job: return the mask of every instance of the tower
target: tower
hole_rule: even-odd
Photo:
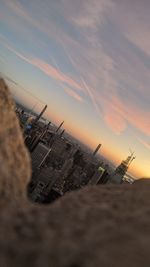
[[[47,105],[45,105],[45,106],[40,113],[36,118],[33,124],[35,125],[40,119],[46,110],[47,109]]]
[[[93,156],[95,156],[98,152],[101,147],[101,144],[99,144],[93,153]]]
[[[64,135],[65,131],[64,129],[60,134],[60,138],[61,137]]]
[[[64,120],[58,127],[56,130],[56,134],[57,133],[64,123]]]
[[[120,165],[119,165],[111,176],[110,178],[110,182],[115,184],[119,184],[123,183],[123,180],[124,176],[128,170],[129,167],[135,158],[134,153],[135,152],[131,152],[131,155],[127,157],[127,159],[122,161]]]

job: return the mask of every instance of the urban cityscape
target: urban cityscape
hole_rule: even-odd
[[[64,129],[65,123],[64,121],[57,127],[50,122],[47,123],[43,118],[45,112],[47,108],[46,104],[40,113],[36,116],[31,115],[31,112],[25,112],[19,104],[18,105],[16,110],[24,136],[25,143],[31,155],[32,167],[32,172],[33,170],[31,181],[28,187],[28,194],[29,198],[36,202],[43,203],[49,203],[62,196],[67,192],[76,190],[88,185],[113,184],[117,184],[128,183],[132,184],[135,180],[131,176],[127,176],[127,172],[133,160],[135,159],[134,152],[130,152],[130,154],[126,159],[122,161],[118,167],[113,169],[109,164],[105,163],[99,153],[102,144],[98,144],[98,145],[93,152],[79,144],[79,142],[72,137],[67,136]]]

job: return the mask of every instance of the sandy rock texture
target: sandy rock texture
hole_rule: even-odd
[[[47,206],[33,204],[24,200],[26,193],[25,188],[30,175],[30,161],[24,145],[16,117],[14,111],[14,107],[7,88],[4,82],[0,80],[0,118],[3,117],[0,127],[0,168],[2,169],[0,179],[0,254],[0,266],[5,267],[92,267],[150,267],[150,255],[149,251],[150,245],[150,181],[146,181],[138,182],[133,185],[126,185],[116,186],[112,185],[92,187],[88,187],[76,192],[69,193],[51,205]]]
[[[9,198],[24,197],[26,190],[26,186],[31,174],[30,161],[27,150],[24,146],[24,142],[23,139],[15,112],[15,107],[10,94],[6,85],[3,79],[0,79],[0,194],[3,195],[3,194]]]

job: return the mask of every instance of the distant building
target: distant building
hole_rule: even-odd
[[[105,171],[106,170],[101,167],[99,167],[98,170],[96,170],[94,174],[88,184],[91,185],[96,185],[98,183]]]
[[[119,165],[111,176],[110,179],[110,183],[119,184],[123,183],[123,179],[130,165],[135,158],[133,155],[135,153],[131,153],[131,155],[127,157],[127,159],[122,161],[120,165]]]
[[[37,168],[38,168],[43,159],[46,155],[48,153],[49,149],[48,147],[41,143],[38,144],[38,145],[32,154],[31,153],[32,165],[33,171]]]
[[[69,172],[71,173],[66,177],[64,185],[64,192],[75,190],[79,189],[79,187],[80,189],[83,183],[84,178],[85,180],[85,174],[80,166],[76,165],[74,165],[72,171],[73,172]]]
[[[71,159],[67,159],[64,164],[61,171],[62,176],[65,178],[69,175],[71,168],[72,170],[73,164],[73,158],[69,158]]]
[[[98,152],[101,147],[101,144],[99,144],[93,153],[93,156],[95,156]]]
[[[104,184],[108,183],[109,179],[110,179],[110,175],[108,171],[107,170],[106,168],[105,170],[97,184]]]

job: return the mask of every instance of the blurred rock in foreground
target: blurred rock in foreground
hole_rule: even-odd
[[[19,197],[19,198],[23,197],[24,199],[26,190],[26,186],[30,178],[31,173],[30,164],[30,160],[26,148],[24,147],[24,143],[23,139],[15,112],[15,107],[7,87],[3,79],[0,79],[0,192],[1,196],[13,199]]]
[[[0,266],[7,267],[78,267],[149,267],[150,263],[150,252],[149,254],[150,243],[150,181],[142,182],[142,188],[140,182],[133,185],[116,186],[112,185],[92,187],[88,187],[77,192],[70,193],[54,203],[50,206],[38,206],[22,200],[25,195],[25,189],[30,173],[30,167],[28,155],[24,147],[22,138],[17,121],[15,116],[13,104],[11,100],[6,86],[3,81],[0,81],[0,113],[1,123],[0,128],[0,195],[1,199],[0,232]]]

